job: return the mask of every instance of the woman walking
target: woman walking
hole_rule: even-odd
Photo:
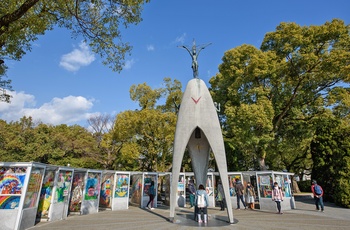
[[[154,205],[153,203],[155,195],[154,181],[151,181],[151,185],[148,191],[148,194],[150,198],[149,201],[146,206],[147,208],[152,210],[154,209]],[[151,208],[150,209],[149,204],[151,204]]]
[[[281,210],[281,203],[283,200],[283,193],[281,188],[279,187],[277,182],[274,182],[274,187],[272,193],[272,200],[276,202],[277,207],[278,211],[278,214],[283,214],[283,212]]]
[[[246,188],[246,200],[247,204],[250,209],[254,210],[255,206],[255,192],[254,187],[250,184],[252,183],[248,182]]]

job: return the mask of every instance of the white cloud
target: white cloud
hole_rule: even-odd
[[[31,116],[34,121],[40,121],[46,124],[58,125],[61,124],[75,124],[81,121],[86,121],[91,116],[96,114],[87,112],[93,107],[94,100],[89,100],[81,96],[69,96],[62,98],[54,98],[49,102],[42,105],[38,107],[35,107],[36,104],[34,96],[23,92],[15,93],[17,92],[11,92],[12,96],[11,103],[0,103],[0,119],[4,120],[8,122],[17,121],[24,116]]]
[[[124,69],[129,69],[133,66],[135,62],[134,59],[129,59],[131,60],[126,60],[124,65]]]
[[[4,120],[8,120],[13,117],[17,117],[16,114],[17,113],[27,106],[35,106],[36,102],[35,101],[35,97],[32,95],[26,94],[22,92],[17,93],[13,91],[7,91],[8,95],[12,95],[11,102],[11,103],[0,102],[0,118]]]
[[[184,42],[186,37],[186,33],[183,33],[179,38],[178,36],[175,40],[175,43],[179,43],[184,44]]]
[[[147,51],[154,51],[155,49],[154,45],[148,45],[147,47]]]
[[[93,53],[92,54],[89,47],[85,42],[81,42],[79,46],[79,48],[76,48],[71,52],[62,56],[59,65],[65,69],[72,72],[78,71],[82,66],[86,66],[92,63],[95,59],[95,57]]]

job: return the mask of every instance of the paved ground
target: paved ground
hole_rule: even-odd
[[[168,221],[169,213],[169,207],[159,207],[152,211],[130,206],[128,210],[114,211],[102,211],[95,214],[80,216],[71,216],[66,220],[52,222],[40,223],[29,229],[34,230],[50,230],[61,229],[88,230],[131,229],[165,229],[169,230],[176,229],[196,229],[200,228],[211,229],[237,229],[241,230],[250,229],[268,230],[277,229],[298,229],[317,230],[334,229],[332,230],[350,229],[350,209],[346,209],[338,207],[331,203],[325,203],[325,213],[317,212],[313,203],[312,196],[295,196],[296,204],[296,209],[287,211],[282,215],[271,212],[256,210],[233,210],[235,222],[235,224],[229,224],[226,212],[219,211],[219,208],[210,208],[208,210],[210,217],[208,224],[199,224],[193,221],[193,210],[186,208],[181,208],[176,210],[176,223],[172,223]]]

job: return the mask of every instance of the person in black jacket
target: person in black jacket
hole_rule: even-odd
[[[154,208],[154,204],[153,204],[155,196],[155,192],[154,181],[151,181],[151,185],[148,191],[148,194],[150,198],[149,197],[149,201],[146,206],[147,208],[153,210]],[[149,207],[149,204],[151,204],[151,207]]]
[[[220,202],[220,205],[221,209],[219,210],[224,211],[225,209],[225,205],[226,203],[224,191],[221,180],[219,178],[218,182],[217,191],[218,189],[217,200],[218,201]]]
[[[188,188],[189,192],[190,206],[190,208],[193,208],[195,205],[195,199],[196,191],[194,183],[195,182],[191,179],[192,180],[189,180]]]
[[[242,201],[244,208],[245,209],[246,209],[246,205],[244,201],[244,187],[241,181],[237,179],[236,182],[235,189],[237,197],[237,210],[240,210],[240,201]]]

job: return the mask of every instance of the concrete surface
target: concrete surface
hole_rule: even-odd
[[[241,230],[248,229],[270,230],[275,229],[302,229],[313,230],[334,229],[332,230],[350,229],[350,209],[341,208],[331,203],[325,202],[325,212],[320,212],[316,211],[313,199],[310,194],[306,195],[295,195],[296,205],[296,209],[285,211],[283,215],[272,212],[256,210],[233,210],[235,224],[229,224],[226,211],[219,211],[218,207],[208,209],[210,218],[208,224],[200,224],[193,221],[193,210],[188,208],[176,208],[175,223],[169,221],[169,207],[165,206],[151,210],[130,206],[128,210],[110,211],[101,211],[95,214],[78,216],[69,216],[67,220],[63,220],[52,222],[42,222],[29,229],[36,230],[53,230],[57,229],[92,230],[96,229],[100,230],[115,229],[165,229],[169,230],[174,229],[196,229],[200,228],[211,229],[237,229]]]

